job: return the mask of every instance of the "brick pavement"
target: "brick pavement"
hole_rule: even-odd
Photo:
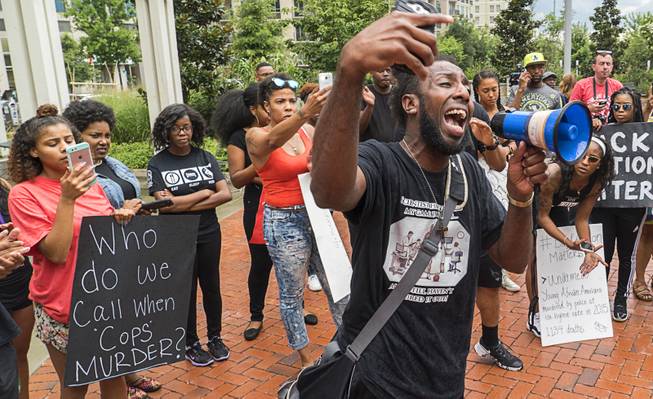
[[[651,398],[653,390],[653,326],[647,325],[647,321],[653,321],[653,305],[631,299],[628,306],[632,313],[627,323],[614,323],[615,338],[541,348],[538,339],[525,331],[527,305],[523,276],[515,279],[522,287],[522,291],[514,295],[502,289],[501,295],[503,312],[500,324],[500,336],[524,362],[524,371],[510,372],[482,362],[472,351],[468,357],[466,388],[466,398],[635,398]],[[297,374],[298,357],[288,348],[277,304],[277,288],[274,275],[271,280],[266,302],[264,330],[256,341],[247,342],[241,336],[249,318],[247,287],[246,283],[249,258],[241,223],[241,212],[222,220],[223,243],[221,269],[221,278],[224,307],[223,324],[223,338],[231,350],[231,359],[205,368],[195,368],[185,361],[144,372],[165,384],[161,391],[151,395],[155,398],[245,398],[250,399],[275,397],[277,386],[288,377]],[[335,332],[323,294],[306,291],[306,306],[320,317],[319,325],[308,328],[311,342],[309,347],[316,358],[319,354],[320,346],[326,344]],[[30,387],[32,399],[59,397],[55,371],[48,360],[32,376]],[[480,321],[477,312],[475,316],[472,345],[480,335]],[[98,385],[94,384],[90,387],[88,398],[99,398]],[[206,324],[203,319],[197,323],[201,337],[206,334]],[[610,278],[610,292],[615,288],[616,272]],[[342,218],[337,218],[342,231],[344,226]],[[197,313],[203,317],[203,310]]]

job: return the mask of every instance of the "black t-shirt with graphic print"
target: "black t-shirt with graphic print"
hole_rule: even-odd
[[[181,196],[191,194],[206,189],[215,190],[215,186],[218,181],[225,179],[214,156],[208,152],[199,148],[191,147],[191,152],[183,156],[174,155],[167,150],[160,151],[148,162],[148,189],[150,194],[167,189],[175,196]],[[184,212],[177,213],[185,215],[200,215],[199,238],[212,233],[219,227],[215,209],[209,209],[204,211]]]
[[[363,354],[357,367],[367,388],[380,398],[459,398],[463,396],[466,359],[469,349],[474,306],[481,253],[498,239],[505,214],[503,207],[493,194],[484,172],[473,156],[464,152],[452,158],[454,166],[462,162],[468,187],[467,201],[462,211],[457,211],[448,226],[443,247],[433,260],[409,295]],[[353,272],[350,301],[343,317],[343,323],[338,339],[343,348],[352,341],[401,278],[417,254],[419,246],[443,208],[446,171],[425,174],[438,200],[436,205],[417,165],[398,143],[382,143],[372,140],[359,146],[359,165],[366,177],[366,192],[356,208],[346,214],[347,219],[359,227],[359,233],[353,243]],[[452,174],[462,180],[462,174]]]

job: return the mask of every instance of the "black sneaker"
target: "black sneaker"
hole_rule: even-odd
[[[493,358],[496,364],[501,368],[512,371],[520,371],[523,367],[523,363],[519,358],[512,354],[508,348],[500,341],[494,348],[487,348],[479,341],[474,347],[475,351],[480,357],[485,358],[489,357]]]
[[[540,331],[540,314],[529,311],[527,319],[527,330],[533,333],[536,337],[540,337],[541,336]]]
[[[210,355],[214,361],[223,361],[229,358],[230,353],[228,347],[223,343],[222,338],[218,337],[214,337],[207,344]]]
[[[211,355],[206,351],[201,346],[200,342],[196,342],[193,346],[187,347],[185,357],[195,366],[202,367],[207,366],[213,363],[214,361]]]
[[[625,322],[629,317],[627,306],[627,302],[626,298],[622,297],[616,297],[614,301],[613,312],[612,317],[614,321],[621,322]]]

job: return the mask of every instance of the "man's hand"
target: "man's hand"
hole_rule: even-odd
[[[519,84],[518,88],[521,92],[525,91],[531,79],[531,76],[529,72],[525,70],[520,74],[519,79]]]
[[[494,135],[489,125],[485,122],[477,118],[473,117],[470,121],[470,127],[473,134],[476,139],[481,143],[486,146],[491,146],[495,144]]]
[[[374,107],[375,103],[375,96],[371,90],[366,86],[363,89],[362,95],[364,103],[369,107]]]
[[[394,64],[404,64],[422,80],[427,79],[428,73],[427,67],[432,64],[437,54],[436,40],[435,35],[417,27],[438,24],[448,24],[454,22],[450,16],[435,14],[424,15],[401,13],[396,11],[376,21],[359,33],[346,44],[341,53],[340,65],[343,71],[351,71],[356,79],[361,79],[370,71],[380,70]]]
[[[606,100],[602,100],[604,101],[593,99],[595,100],[592,100],[588,101],[587,106],[589,110],[592,115],[598,114],[602,112],[607,104]]]
[[[543,151],[535,147],[527,146],[525,142],[520,142],[516,152],[509,160],[508,167],[508,176],[507,191],[509,196],[514,199],[520,201],[528,201],[532,196],[535,185],[544,183],[549,176],[546,174],[547,166],[544,161],[545,156]]]

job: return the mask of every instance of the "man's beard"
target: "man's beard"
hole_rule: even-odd
[[[458,142],[454,144],[447,143],[444,138],[438,124],[431,118],[427,115],[424,99],[421,95],[419,99],[420,103],[420,132],[423,139],[427,146],[433,149],[437,152],[443,155],[453,155],[461,152],[464,146],[464,140],[462,139]]]

